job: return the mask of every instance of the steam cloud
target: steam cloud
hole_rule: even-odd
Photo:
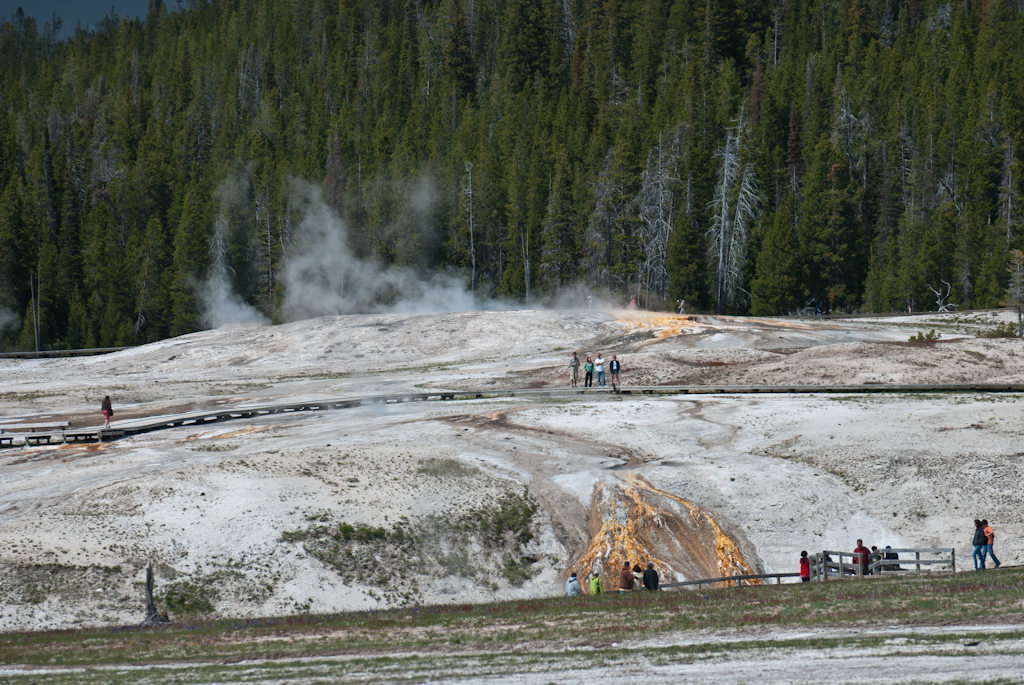
[[[462,278],[452,274],[440,274],[425,278],[410,269],[397,267],[383,269],[374,262],[359,258],[347,247],[345,224],[321,198],[319,189],[306,183],[295,182],[292,200],[300,205],[302,219],[298,227],[297,236],[284,266],[283,278],[285,290],[284,315],[290,320],[299,320],[318,316],[385,311],[408,313],[424,313],[444,311],[466,311],[482,309],[509,309],[509,305],[494,300],[479,301],[466,288]]]
[[[230,267],[227,262],[227,233],[228,225],[226,214],[231,203],[236,202],[247,191],[247,187],[236,178],[227,181],[218,188],[217,195],[220,201],[220,212],[214,227],[214,233],[210,246],[210,260],[211,266],[208,278],[199,289],[199,295],[203,310],[203,323],[210,328],[217,328],[229,324],[260,324],[269,322],[267,318],[254,307],[245,302],[232,288],[229,278]]]
[[[9,332],[18,330],[20,327],[20,321],[18,316],[13,311],[3,306],[0,310],[0,335],[3,335]]]
[[[463,275],[452,272],[426,275],[407,267],[383,267],[373,260],[360,258],[348,247],[345,223],[322,199],[319,186],[293,179],[290,191],[291,206],[300,220],[293,230],[280,273],[285,295],[281,312],[285,320],[294,321],[323,316],[377,312],[422,313],[513,309],[515,305],[498,300],[477,297],[467,289]],[[221,208],[210,247],[210,274],[200,287],[204,324],[215,328],[227,324],[267,323],[268,319],[233,290],[227,256],[228,214],[233,206],[246,203],[249,188],[247,180],[236,177],[225,182],[218,190]],[[544,304],[558,308],[586,306],[588,290],[576,284],[565,288]],[[417,215],[426,216],[432,199],[428,185],[423,183],[411,188],[407,198]],[[421,227],[429,233],[429,225]]]

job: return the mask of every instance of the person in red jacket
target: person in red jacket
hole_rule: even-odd
[[[799,564],[800,562],[800,574],[801,582],[810,582],[810,564],[807,551],[802,551],[800,557]]]
[[[867,575],[869,572],[868,568],[869,562],[869,558],[871,553],[869,549],[865,547],[862,540],[858,538],[857,543],[857,547],[854,551],[854,563],[858,563],[860,565],[861,575]]]

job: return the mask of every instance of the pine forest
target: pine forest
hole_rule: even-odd
[[[107,15],[87,30],[16,13],[0,26],[0,347],[6,350],[65,349],[134,345],[195,331],[238,316],[278,322],[322,314],[368,312],[411,301],[442,308],[493,302],[509,306],[559,306],[593,297],[612,304],[671,310],[681,298],[691,311],[745,315],[912,311],[996,307],[1005,302],[1013,263],[1020,260],[1024,137],[1024,0],[193,0],[170,7],[153,0],[144,19]]]

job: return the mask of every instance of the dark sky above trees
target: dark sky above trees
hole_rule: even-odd
[[[52,21],[54,16],[61,18],[63,27],[59,35],[62,39],[70,34],[79,21],[83,29],[89,29],[105,16],[115,12],[118,16],[145,17],[147,8],[147,0],[120,0],[113,2],[106,0],[0,0],[0,17],[8,21],[20,6],[26,15],[34,17],[41,30],[45,22]]]

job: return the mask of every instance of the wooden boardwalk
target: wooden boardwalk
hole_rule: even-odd
[[[933,385],[904,385],[871,384],[852,386],[824,386],[802,385],[772,386],[732,386],[728,385],[628,387],[615,394],[608,388],[555,388],[484,391],[441,391],[422,393],[398,393],[281,404],[249,405],[119,421],[106,430],[100,426],[83,428],[49,427],[54,424],[0,424],[0,447],[106,441],[155,431],[188,426],[200,426],[224,421],[246,419],[282,414],[335,410],[375,404],[492,399],[513,397],[532,398],[548,397],[576,400],[647,396],[768,394],[773,395],[819,394],[986,393],[1024,393],[1024,385],[1003,384]]]

